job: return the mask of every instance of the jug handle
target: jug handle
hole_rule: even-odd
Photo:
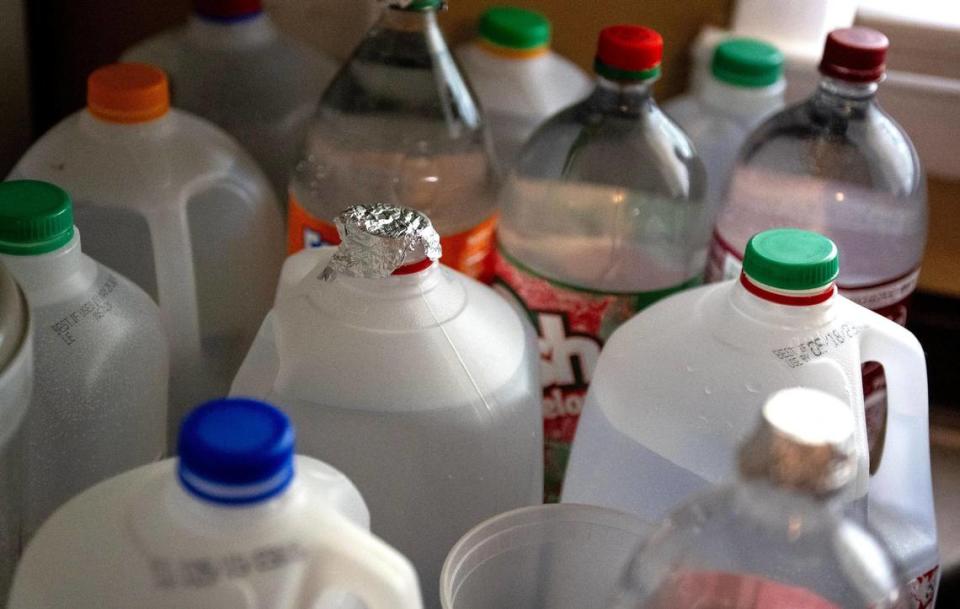
[[[323,517],[324,522],[311,525],[314,545],[310,562],[304,576],[305,584],[298,607],[313,607],[324,591],[332,589],[352,594],[364,602],[367,609],[423,609],[417,574],[413,566],[404,556],[381,540],[340,514],[330,510]]]
[[[861,363],[876,361],[883,365],[887,383],[887,403],[886,436],[879,469],[870,480],[868,503],[877,502],[894,508],[901,513],[917,513],[917,505],[932,505],[932,488],[930,467],[928,410],[929,406],[926,365],[923,350],[915,336],[903,327],[884,318],[880,318],[870,324],[861,339]],[[928,447],[918,451],[917,447]]]

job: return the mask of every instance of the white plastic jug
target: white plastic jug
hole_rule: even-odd
[[[264,169],[277,193],[285,193],[291,168],[295,162],[307,123],[312,116],[317,101],[338,67],[334,61],[281,34],[269,15],[262,11],[260,0],[194,0],[194,14],[187,24],[144,41],[125,52],[121,60],[155,65],[166,71],[171,81],[175,106],[213,122],[235,137]]]
[[[2,487],[0,494],[0,605],[5,602],[16,562],[20,552],[20,533],[23,502],[23,422],[31,398],[33,363],[33,334],[30,327],[30,316],[23,294],[6,268],[0,263],[0,483]]]
[[[232,387],[232,394],[265,397],[285,410],[298,425],[302,453],[323,459],[346,473],[362,491],[372,512],[372,530],[409,557],[418,570],[428,607],[438,607],[438,582],[444,557],[460,536],[484,519],[514,508],[540,503],[543,468],[537,347],[531,326],[491,289],[435,262],[440,253],[439,237],[426,216],[413,210],[386,206],[356,206],[336,218],[343,245],[304,251],[287,259],[273,310],[268,316]]]
[[[76,222],[84,236],[84,250],[90,256],[134,281],[159,303],[171,346],[171,427],[196,403],[224,395],[272,300],[283,255],[283,222],[270,185],[246,153],[220,129],[187,113],[168,108],[168,86],[162,71],[137,64],[117,64],[94,71],[88,82],[88,109],[70,116],[41,138],[14,168],[13,176],[49,180],[67,189],[74,196]]]
[[[26,446],[24,515],[21,533],[25,542],[52,512],[76,494],[113,475],[162,458],[166,450],[167,392],[169,373],[168,351],[157,305],[132,282],[82,253],[79,233],[74,227],[69,194],[49,183],[27,180],[0,183],[0,259],[18,281],[26,296],[36,340],[36,360],[33,399],[23,427]]]
[[[550,48],[551,24],[547,17],[535,11],[509,6],[495,6],[484,12],[479,21],[477,39],[456,49],[456,56],[476,93],[485,113],[500,162],[506,168],[512,167],[523,145],[536,128],[549,117],[579,101],[591,93],[594,87],[593,80],[579,67]]]
[[[781,389],[797,386],[819,389],[846,401],[857,419],[858,477],[854,496],[861,499],[868,490],[867,517],[914,579],[929,576],[922,584],[935,586],[938,552],[931,484],[926,371],[922,349],[911,333],[896,324],[836,294],[835,281],[839,268],[836,246],[824,236],[796,229],[777,229],[757,234],[748,245],[742,278],[674,295],[645,310],[615,332],[601,354],[575,439],[563,495],[564,502],[591,503],[635,512],[650,520],[664,516],[675,504],[714,484],[736,479],[735,450],[752,428],[766,397]],[[870,478],[860,365],[870,359],[883,363],[890,382],[890,407],[885,448],[876,474]]]
[[[338,591],[341,606],[348,602],[341,594],[347,592],[362,600],[368,609],[421,609],[415,571],[406,559],[367,531],[367,514],[362,497],[346,476],[323,462],[294,454],[294,432],[287,417],[270,405],[250,400],[217,400],[199,407],[185,419],[180,436],[180,458],[145,466],[108,480],[72,500],[49,520],[28,547],[18,568],[8,609],[307,609],[325,595],[324,607],[338,606],[323,593]]]

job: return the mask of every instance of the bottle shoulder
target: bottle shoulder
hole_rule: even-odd
[[[598,111],[589,98],[557,114],[536,130],[521,152],[518,168],[519,175],[530,178],[588,182],[629,188],[637,191],[657,193],[667,198],[700,201],[703,197],[707,182],[704,167],[687,135],[654,104],[636,114],[611,114]]]
[[[840,182],[851,182],[875,191],[886,191],[902,197],[919,196],[925,189],[925,177],[914,147],[908,136],[878,104],[872,103],[863,111],[847,117],[823,116],[811,99],[789,107],[768,118],[749,137],[741,150],[738,167],[797,175],[807,175]]]

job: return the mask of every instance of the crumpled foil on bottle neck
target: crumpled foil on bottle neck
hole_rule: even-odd
[[[361,278],[377,279],[389,276],[400,267],[427,259],[437,261],[442,253],[439,235],[426,215],[413,209],[383,204],[353,206],[337,216],[334,221],[342,243],[319,278],[325,281],[331,281],[339,275]]]

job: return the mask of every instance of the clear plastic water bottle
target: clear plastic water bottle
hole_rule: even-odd
[[[576,435],[562,501],[593,504],[634,512],[649,520],[663,517],[671,507],[709,486],[734,480],[737,468],[732,455],[758,416],[766,397],[779,390],[797,386],[820,389],[844,401],[857,420],[856,435],[858,465],[853,510],[879,533],[913,581],[918,609],[935,593],[939,571],[939,555],[931,479],[926,365],[921,345],[908,330],[838,294],[835,284],[841,268],[836,245],[822,235],[797,229],[773,229],[754,236],[748,244],[740,278],[687,291],[653,305],[620,327],[608,342],[600,358]],[[868,360],[884,364],[889,380],[888,456],[871,476],[860,365]]]
[[[0,182],[0,259],[17,279],[26,296],[36,342],[36,360],[33,398],[25,423],[26,458],[23,539],[27,540],[50,514],[72,496],[113,475],[164,457],[166,447],[168,351],[159,311],[148,295],[123,276],[91,259],[81,251],[80,233],[74,227],[71,201],[67,193],[50,183],[31,181]]]
[[[539,12],[511,6],[495,6],[484,12],[479,21],[477,39],[456,49],[456,56],[478,97],[487,118],[500,163],[505,168],[513,167],[523,145],[538,125],[556,113],[586,97],[593,89],[593,82],[579,67],[550,48],[551,22]]]
[[[283,222],[279,206],[263,173],[233,139],[211,123],[169,106],[168,84],[162,70],[141,64],[116,64],[96,70],[88,80],[88,108],[67,118],[38,140],[16,165],[11,177],[42,179],[61,185],[74,196],[76,224],[84,234],[84,249],[90,256],[135,282],[159,304],[170,343],[172,372],[169,446],[173,446],[177,423],[193,405],[225,394],[272,301],[283,256]]]
[[[428,608],[439,607],[438,581],[445,556],[460,537],[479,522],[507,510],[540,503],[543,465],[536,344],[531,327],[514,309],[489,288],[439,264],[440,240],[426,216],[413,210],[379,205],[353,207],[336,218],[342,245],[302,251],[286,260],[276,301],[234,382],[231,393],[265,398],[283,408],[297,423],[302,451],[340,468],[357,484],[370,506],[373,531],[406,555],[417,567]]]
[[[107,480],[69,502],[46,522],[25,552],[16,574],[9,609],[232,609],[350,609],[360,600],[367,609],[422,609],[416,573],[404,557],[368,532],[368,514],[362,497],[348,478],[327,464],[294,453],[294,431],[287,417],[269,404],[247,399],[222,399],[197,407],[183,422],[179,438],[179,458],[144,466]]]
[[[260,0],[194,0],[194,14],[186,25],[141,42],[123,54],[122,61],[152,64],[164,69],[171,80],[176,106],[213,122],[235,137],[263,168],[278,194],[286,192],[290,169],[296,160],[306,126],[315,109],[316,101],[335,73],[335,61],[281,34],[268,15],[262,9]]]
[[[0,604],[5,604],[16,562],[21,550],[20,530],[23,510],[24,458],[23,434],[24,420],[31,400],[33,379],[33,333],[30,326],[30,315],[24,296],[6,267],[0,264],[0,480],[2,484],[0,495]]]
[[[906,590],[902,588],[899,567],[884,545],[856,522],[844,517],[842,495],[857,476],[856,424],[846,404],[823,392],[795,387],[772,395],[764,407],[760,425],[739,451],[739,482],[691,501],[674,512],[647,541],[626,573],[624,594],[615,607],[622,609],[788,609],[892,609],[905,606]]]
[[[783,56],[774,46],[758,40],[746,38],[734,38],[721,42],[715,49],[711,64],[711,73],[696,92],[674,98],[665,103],[663,108],[689,136],[706,168],[708,180],[707,197],[712,218],[718,212],[739,150],[744,141],[763,120],[783,106],[785,83],[783,76]]]
[[[816,92],[810,98],[771,117],[750,136],[737,160],[724,209],[719,217],[711,250],[707,279],[715,281],[737,275],[747,240],[756,232],[778,226],[793,226],[822,232],[836,242],[844,258],[843,272],[838,282],[842,295],[901,324],[905,323],[909,299],[916,286],[926,238],[927,223],[926,180],[910,138],[878,105],[874,96],[884,76],[888,38],[872,29],[856,27],[832,31],[826,42],[820,68],[823,77]],[[886,432],[885,381],[881,368],[872,362],[865,367],[864,385],[873,471],[879,467]]]
[[[553,117],[536,131],[524,149],[502,199],[496,270],[498,288],[527,311],[539,330],[545,440],[545,487],[547,501],[558,499],[570,445],[601,348],[614,329],[650,303],[699,282],[705,262],[709,231],[704,211],[705,171],[688,138],[658,107],[652,97],[652,85],[659,75],[663,41],[656,31],[641,26],[621,25],[606,28],[600,34],[596,61],[597,87],[590,97]]]
[[[383,0],[389,5],[322,97],[292,179],[289,206],[289,252],[340,242],[333,220],[343,209],[359,202],[374,201],[417,209],[430,217],[442,237],[445,264],[475,278],[489,279],[494,238],[496,196],[499,184],[482,116],[473,96],[451,55],[436,20],[444,0]]]

